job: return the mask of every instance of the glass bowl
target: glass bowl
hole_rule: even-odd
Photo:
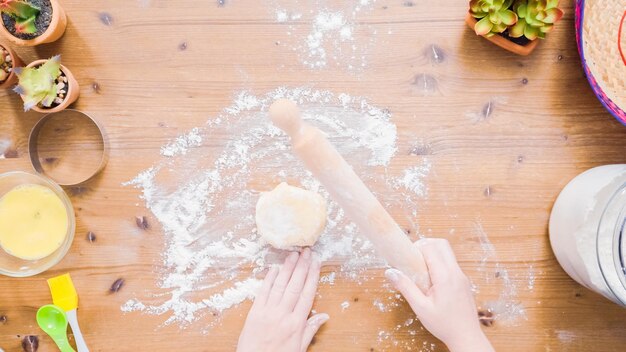
[[[0,274],[13,277],[29,277],[43,272],[49,269],[61,261],[67,253],[72,243],[75,232],[75,216],[73,207],[67,195],[60,186],[43,176],[17,171],[0,174],[0,198],[17,186],[33,184],[43,186],[49,189],[60,198],[65,207],[68,219],[68,224],[65,239],[59,248],[51,254],[43,258],[35,260],[26,260],[18,258],[7,253],[4,249],[0,248]]]

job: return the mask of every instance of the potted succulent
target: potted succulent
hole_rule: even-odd
[[[495,44],[503,48],[520,55],[528,55],[533,51],[538,43],[537,39],[545,39],[546,34],[552,30],[555,23],[563,17],[563,11],[557,7],[560,0],[470,0],[469,5],[470,9],[466,19],[467,24],[475,31],[477,35],[481,35]]]
[[[39,44],[53,42],[60,38],[64,33],[67,24],[67,20],[65,12],[59,4],[57,0],[0,0],[0,13],[1,19],[0,31],[7,39],[20,46],[34,46]]]
[[[24,68],[16,68],[14,70],[19,82],[14,91],[19,94],[24,102],[24,110],[27,111],[32,109],[38,112],[49,113],[61,111],[78,99],[79,93],[79,86],[76,80],[70,71],[64,66],[60,64],[60,56],[59,55],[47,60],[36,60]]]
[[[12,87],[17,81],[17,77],[14,71],[15,68],[23,66],[22,60],[17,56],[13,50],[6,45],[0,43],[0,89],[7,89]]]

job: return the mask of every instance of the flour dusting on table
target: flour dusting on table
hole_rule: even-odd
[[[305,34],[297,36],[293,42],[287,41],[289,48],[297,53],[302,64],[311,69],[321,69],[330,66],[336,66],[352,70],[363,69],[367,64],[367,55],[374,42],[373,36],[377,31],[359,22],[360,15],[372,11],[375,0],[354,0],[345,2],[325,2],[318,4],[317,9],[304,14],[297,12],[300,5],[292,3],[289,8],[279,8],[275,10],[275,19],[277,23],[288,25],[286,34],[291,37],[294,32],[299,31],[304,24],[309,26]],[[370,38],[369,40],[355,40],[358,31]]]
[[[484,302],[477,301],[478,305],[492,313],[495,319],[499,324],[510,325],[515,325],[519,324],[521,320],[528,320],[526,310],[524,306],[518,298],[518,287],[522,285],[522,280],[531,280],[527,277],[520,278],[511,276],[506,266],[500,262],[494,246],[489,239],[487,234],[480,221],[475,221],[473,235],[478,238],[479,243],[483,253],[480,259],[478,270],[481,275],[472,278],[476,294],[480,291],[480,286],[486,284],[500,286],[500,294],[496,299],[483,301]],[[528,283],[526,289],[531,292],[534,288],[534,282],[532,286]],[[493,264],[493,270],[487,266],[488,262]]]
[[[398,175],[390,174],[387,168],[392,162],[397,150],[397,132],[389,110],[372,105],[364,98],[301,87],[297,88],[279,88],[264,95],[256,95],[245,91],[237,94],[233,103],[217,116],[210,118],[204,126],[195,128],[162,147],[160,161],[127,183],[141,190],[146,205],[160,223],[165,236],[162,269],[154,292],[138,292],[139,297],[128,301],[121,307],[124,312],[140,311],[165,317],[165,325],[175,323],[183,326],[209,314],[211,322],[218,320],[221,312],[253,297],[266,268],[281,262],[285,254],[262,243],[255,229],[254,208],[260,192],[270,190],[279,182],[286,181],[320,193],[327,199],[329,212],[328,226],[313,249],[325,261],[331,260],[341,265],[338,271],[323,276],[320,283],[332,285],[337,277],[358,281],[368,279],[364,270],[387,265],[374,252],[372,244],[363,237],[319,183],[292,154],[287,136],[269,122],[266,110],[276,98],[289,98],[300,105],[304,119],[320,128],[359,174],[377,191],[377,195],[386,206],[409,208],[426,194],[426,178],[431,166],[425,158]],[[414,214],[408,213],[404,215],[409,223],[415,223]],[[380,305],[386,310],[397,304],[390,301]],[[399,300],[391,295],[390,300]]]
[[[191,147],[195,147],[201,145],[202,138],[199,134],[199,129],[194,127],[191,131],[184,135],[180,136],[173,141],[169,143],[161,148],[161,154],[165,156],[174,156],[178,154],[185,154],[187,150]]]

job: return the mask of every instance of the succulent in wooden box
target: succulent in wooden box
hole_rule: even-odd
[[[515,12],[519,15],[519,20],[509,30],[510,37],[518,38],[524,36],[530,40],[534,40],[538,38],[544,39],[546,34],[552,30],[554,24],[562,18],[564,13],[558,6],[559,0],[516,0],[514,7]]]
[[[477,19],[477,22],[474,27],[476,34],[488,37],[504,32],[508,27],[515,24],[519,18],[510,8],[513,3],[513,0],[470,0],[470,15]]]
[[[20,94],[24,102],[24,110],[27,111],[40,104],[44,107],[51,107],[57,97],[59,88],[57,81],[61,74],[60,54],[48,60],[38,67],[14,68],[20,84],[13,89],[16,93]]]
[[[40,11],[38,7],[32,5],[26,1],[22,0],[0,0],[0,12],[10,15],[15,21],[15,29],[16,33],[22,33],[31,34],[36,32],[35,20]]]

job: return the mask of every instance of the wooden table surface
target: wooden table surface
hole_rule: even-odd
[[[494,276],[481,284],[476,300],[481,307],[502,295],[503,284],[497,273],[505,267],[517,289],[513,300],[526,310],[515,322],[496,322],[484,329],[499,351],[623,351],[626,345],[626,311],[577,284],[566,275],[553,256],[548,239],[548,217],[556,195],[571,178],[590,167],[626,162],[626,130],[597,102],[582,72],[574,38],[573,0],[561,1],[567,15],[529,58],[512,55],[475,36],[462,21],[468,4],[461,0],[377,1],[357,16],[358,25],[377,30],[356,33],[357,42],[371,41],[365,68],[356,73],[339,64],[320,69],[308,69],[290,46],[310,31],[310,10],[336,6],[340,1],[164,0],[61,0],[70,20],[65,36],[56,43],[16,50],[26,62],[60,53],[81,84],[81,96],[75,107],[96,116],[107,129],[111,144],[109,165],[101,175],[81,188],[67,189],[77,212],[77,234],[68,256],[50,271],[27,279],[0,277],[0,349],[20,352],[23,335],[39,335],[40,351],[55,351],[52,343],[35,324],[35,311],[50,300],[45,279],[69,271],[80,293],[80,324],[92,351],[233,351],[250,302],[225,312],[220,324],[205,332],[208,320],[201,320],[181,330],[176,326],[159,327],[164,318],[120,311],[121,304],[156,286],[164,235],[157,224],[142,233],[135,224],[136,215],[158,224],[138,198],[140,191],[120,185],[160,159],[159,148],[170,139],[207,120],[229,105],[235,93],[245,88],[260,95],[281,86],[308,86],[367,97],[373,104],[389,108],[400,133],[394,167],[408,166],[427,156],[433,166],[417,220],[424,235],[449,238],[465,271],[474,280]],[[344,280],[322,287],[315,308],[333,316],[316,338],[313,351],[446,351],[444,345],[418,327],[416,336],[400,325],[413,315],[406,305],[383,314],[371,302],[387,294],[381,270],[370,272],[376,278],[360,285]],[[0,172],[29,169],[27,144],[28,133],[41,114],[22,112],[19,97],[7,91],[0,93],[0,138],[10,140],[11,148],[0,161]],[[288,26],[275,20],[278,6],[297,8],[306,16]],[[495,246],[495,254],[480,263],[480,227]],[[120,292],[109,294],[109,287],[120,277],[126,281]],[[88,230],[98,235],[94,243],[85,240]],[[341,302],[351,298],[350,308],[342,311]],[[344,0],[344,7],[354,7],[358,0]],[[410,152],[419,140],[419,153]],[[409,226],[394,212],[402,226]]]

